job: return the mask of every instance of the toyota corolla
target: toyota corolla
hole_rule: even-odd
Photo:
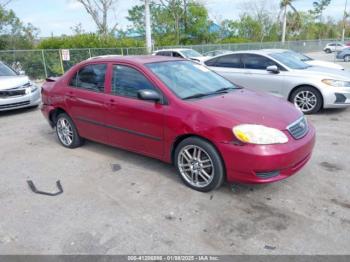
[[[310,160],[315,140],[315,130],[300,111],[293,105],[279,98],[266,94],[247,90],[235,85],[202,65],[181,59],[158,56],[141,56],[137,57],[107,57],[91,59],[75,66],[59,79],[48,79],[42,89],[42,112],[56,132],[58,139],[62,145],[68,148],[77,148],[87,139],[107,144],[158,159],[175,165],[180,176],[186,185],[198,191],[208,191],[218,188],[224,181],[248,183],[268,183],[287,178],[302,168]]]

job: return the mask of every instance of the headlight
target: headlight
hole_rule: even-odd
[[[38,88],[34,83],[30,82],[29,82],[22,87],[25,87],[26,88],[26,92],[27,94],[35,92]]]
[[[336,80],[329,79],[326,79],[322,80],[323,83],[330,86],[337,87],[350,87],[350,82],[346,81]]]
[[[261,125],[244,124],[242,125],[238,125],[233,128],[233,132],[237,139],[238,139],[242,142],[247,143],[264,145],[273,144],[283,144],[288,142],[288,138],[282,131],[272,128]]]

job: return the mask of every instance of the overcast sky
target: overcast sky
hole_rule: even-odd
[[[81,22],[85,31],[95,31],[96,27],[81,5],[74,0],[15,0],[7,7],[12,9],[16,12],[17,16],[25,22],[31,23],[40,29],[40,36],[44,36],[67,34],[71,34],[71,27]],[[249,0],[199,0],[205,3],[209,11],[210,17],[215,20],[230,19],[237,18],[239,14],[242,10],[242,6]],[[119,0],[117,7],[116,13],[110,17],[111,21],[118,21],[119,27],[125,29],[129,24],[125,17],[127,16],[127,10],[135,4],[140,3],[140,0]],[[325,12],[326,15],[337,19],[341,18],[344,10],[345,0],[332,0],[331,4]],[[312,6],[313,0],[296,0],[294,5],[299,10],[309,10]],[[269,3],[274,2],[279,2],[276,0],[264,0]]]

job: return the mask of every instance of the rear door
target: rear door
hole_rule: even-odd
[[[163,157],[164,111],[165,105],[151,101],[146,101],[138,99],[137,92],[142,89],[150,89],[161,93],[150,79],[145,76],[143,72],[132,66],[120,64],[113,64],[112,69],[111,92],[108,96],[108,114],[106,114],[106,119],[108,127],[108,134],[109,142],[114,145],[120,147],[158,158]]]
[[[80,135],[89,139],[101,142],[107,142],[107,134],[106,129],[104,126],[105,122],[106,104],[106,100],[107,98],[105,93],[107,64],[91,64],[81,67],[74,75],[70,81],[65,96],[65,101],[69,114],[73,119],[78,129]]]
[[[205,62],[207,66],[235,84],[245,87],[246,85],[246,80],[248,76],[249,72],[249,71],[245,69],[241,59],[241,54],[229,54],[231,55],[226,55],[215,58],[212,59]]]

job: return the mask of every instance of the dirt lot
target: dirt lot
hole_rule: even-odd
[[[350,254],[350,113],[350,108],[345,110],[328,110],[309,117],[317,129],[317,144],[311,162],[298,174],[284,181],[262,186],[226,185],[219,190],[211,193],[200,193],[185,187],[176,175],[173,167],[158,161],[89,141],[80,149],[68,150],[59,145],[52,131],[38,109],[23,110],[0,114],[0,254],[74,254],[78,253],[95,254],[184,254]],[[55,191],[55,180],[61,180],[65,192],[56,198],[31,193],[26,183],[26,179],[32,179],[40,189]],[[121,170],[113,172],[112,164],[121,164]],[[331,56],[321,55],[331,60]],[[321,54],[310,54],[317,57]]]

